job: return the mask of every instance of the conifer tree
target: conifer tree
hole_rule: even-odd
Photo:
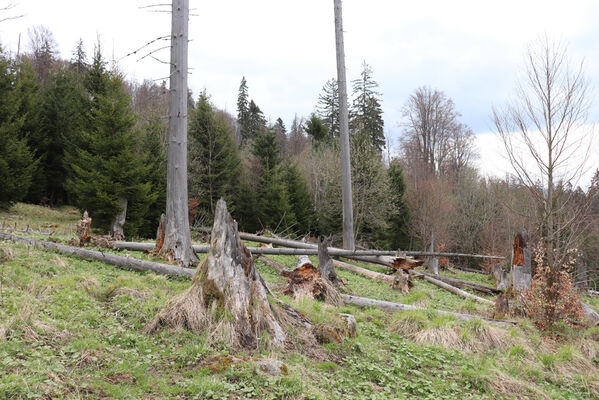
[[[135,121],[130,102],[130,98],[126,92],[121,77],[109,74],[99,75],[97,66],[101,64],[101,57],[95,56],[96,68],[92,67],[88,81],[101,82],[103,86],[94,86],[102,90],[94,92],[94,103],[91,108],[90,123],[82,133],[82,141],[86,146],[78,146],[65,157],[71,172],[66,185],[76,204],[82,210],[88,210],[94,217],[96,227],[107,230],[116,215],[122,211],[119,202],[122,198],[126,199],[129,207],[135,210],[137,215],[146,215],[150,204],[155,200],[156,194],[152,192],[151,183],[146,180],[150,172],[149,168],[138,155],[139,140],[133,129]],[[138,221],[130,218],[128,236],[137,233]]]
[[[258,136],[260,132],[266,129],[266,120],[263,113],[257,104],[252,100],[251,100],[249,104],[249,122],[248,127],[249,135],[248,139],[253,140]]]
[[[242,141],[242,145],[246,144],[251,135],[250,120],[250,113],[248,91],[247,82],[244,76],[242,80],[239,88],[237,104],[237,113],[238,111],[237,119],[240,129],[241,137]]]
[[[306,133],[312,140],[313,146],[317,147],[322,144],[329,142],[328,129],[321,119],[317,117],[313,112],[310,118],[306,123],[305,128]]]
[[[0,47],[0,183],[0,208],[5,208],[24,198],[31,184],[32,176],[37,164],[33,158],[22,131],[26,116],[19,112],[19,101],[14,90],[16,77],[11,61],[6,58]]]
[[[410,225],[410,215],[408,205],[405,198],[406,190],[406,183],[403,170],[398,160],[393,159],[387,171],[390,183],[391,205],[391,210],[389,220],[389,226],[386,240],[384,244],[386,248],[397,249],[407,249],[410,245],[410,235],[409,231]]]
[[[73,56],[71,60],[71,66],[74,71],[77,75],[77,76],[81,76],[86,73],[88,67],[87,62],[87,58],[84,47],[82,39],[80,38],[77,43],[72,55]]]
[[[350,126],[353,134],[359,131],[365,131],[371,139],[372,144],[378,151],[382,151],[386,142],[384,134],[384,122],[382,116],[382,109],[380,103],[380,93],[376,91],[378,84],[372,77],[372,70],[369,65],[364,62],[360,78],[353,81],[353,94],[354,98],[351,113],[351,121]]]
[[[328,130],[328,133],[331,138],[338,138],[340,133],[339,128],[339,103],[338,84],[336,79],[332,78],[326,82],[322,89],[322,92],[319,96],[317,107],[317,116],[321,119]]]
[[[240,160],[232,133],[222,114],[217,114],[212,106],[205,91],[199,97],[196,110],[191,115],[188,132],[189,136],[188,156],[189,162],[189,173],[188,178],[190,190],[190,197],[195,197],[199,202],[199,208],[208,219],[212,219],[217,201],[222,197],[230,204],[230,209],[234,210],[233,197],[238,178],[240,166]]]
[[[288,196],[289,209],[293,216],[296,224],[291,230],[304,234],[308,233],[313,228],[314,216],[314,210],[311,201],[307,183],[300,173],[296,165],[292,163],[286,163],[282,169],[282,176],[284,183],[286,192]]]

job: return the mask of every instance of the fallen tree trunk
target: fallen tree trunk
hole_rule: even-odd
[[[357,274],[363,275],[383,282],[393,283],[395,279],[393,275],[388,275],[380,273],[351,264],[336,260],[333,260],[334,265],[339,268],[353,272]]]
[[[351,304],[365,308],[375,307],[385,311],[391,312],[406,311],[423,310],[427,311],[430,309],[418,307],[411,305],[397,303],[373,299],[343,294],[341,296],[345,304]],[[480,319],[488,322],[500,324],[516,324],[512,321],[492,319],[474,315],[457,313],[443,310],[433,310],[440,314],[453,316],[461,320],[465,320]]]
[[[240,232],[240,239],[262,243],[269,243],[275,245],[295,248],[312,249],[318,248],[316,244],[308,243],[296,240],[280,238],[273,238],[252,234]],[[360,250],[352,251],[329,247],[328,249],[331,256],[345,256],[341,254],[335,254],[336,250],[351,253],[349,257],[356,259],[353,255],[360,256],[370,256],[370,260],[362,260],[377,263],[376,256],[394,256],[398,253],[396,251],[380,250]],[[481,255],[458,253],[435,252],[415,251],[401,251],[401,255],[414,256],[433,256],[456,257],[465,257],[487,259],[498,259],[502,260],[506,257],[496,256]],[[205,233],[210,233],[210,229],[205,227],[197,229]]]
[[[98,251],[90,250],[34,239],[26,238],[15,235],[9,235],[0,233],[0,239],[9,240],[15,242],[25,243],[32,246],[37,246],[58,251],[59,252],[65,254],[75,255],[82,258],[99,261],[108,264],[127,268],[139,271],[151,271],[161,274],[173,276],[192,276],[195,270],[177,266],[158,263],[150,261],[141,260],[131,257],[125,257]]]
[[[419,272],[417,272],[410,270],[408,273],[415,276],[422,276],[422,278],[429,282],[450,292],[465,298],[485,304],[492,305],[496,304],[493,301],[479,297],[480,296],[473,295],[460,289],[450,285],[437,279]]]
[[[418,271],[418,273],[424,276],[428,276],[435,279],[442,281],[456,287],[461,288],[465,288],[477,291],[481,293],[491,295],[495,295],[499,294],[504,291],[496,288],[475,283],[455,278],[445,276],[441,275],[434,275],[424,272]]]

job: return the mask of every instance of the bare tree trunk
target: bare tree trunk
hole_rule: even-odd
[[[511,279],[511,284],[514,290],[519,293],[527,291],[530,287],[531,283],[531,263],[532,257],[529,243],[528,234],[525,232],[520,232],[515,236],[514,240],[512,256]]]
[[[450,292],[465,298],[471,299],[471,300],[485,304],[493,305],[495,304],[493,301],[471,294],[453,286],[439,280],[426,275],[420,274],[417,272],[411,270],[407,272],[411,275],[416,276],[421,275],[426,281],[446,290]]]
[[[438,258],[434,256],[433,256],[429,257],[428,264],[428,268],[430,272],[436,275],[439,275]],[[434,229],[431,234],[431,243],[429,248],[429,252],[433,253],[435,250],[435,240]]]
[[[115,218],[114,222],[112,223],[110,235],[114,240],[124,240],[125,237],[123,228],[126,220],[126,217],[128,201],[125,196],[119,198],[119,206],[121,211]]]
[[[347,89],[344,46],[342,14],[342,7],[341,0],[334,0],[335,26],[337,66],[339,101],[339,108],[341,151],[342,185],[343,221],[343,245],[345,249],[355,250],[353,219],[350,154],[349,137],[349,119],[347,99]]]
[[[165,233],[165,240],[160,252],[169,258],[176,260],[182,265],[186,266],[198,264],[199,260],[193,252],[188,217],[187,157],[187,113],[188,87],[187,83],[188,63],[188,32],[189,0],[172,0],[172,11],[171,56],[169,134],[167,178],[167,199]]]

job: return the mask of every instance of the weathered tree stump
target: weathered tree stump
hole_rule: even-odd
[[[334,264],[328,253],[328,246],[330,245],[330,241],[320,237],[318,243],[318,270],[321,276],[335,286],[338,287],[340,283],[334,268]]]
[[[508,289],[509,283],[509,273],[503,268],[501,264],[494,264],[492,268],[492,274],[496,282],[496,289],[504,291]]]
[[[156,255],[160,254],[161,251],[164,244],[165,238],[165,232],[166,218],[165,214],[162,214],[161,216],[159,225],[157,229],[156,239],[156,243],[154,248],[151,250],[151,254]]]
[[[410,288],[414,286],[413,282],[410,279],[409,275],[405,273],[400,269],[397,274],[391,288],[402,291],[400,292],[405,295],[409,293]]]
[[[274,346],[281,347],[284,343],[286,335],[267,299],[267,288],[256,269],[251,255],[239,237],[237,224],[228,212],[225,201],[221,199],[217,204],[211,238],[211,248],[207,257],[195,271],[190,289],[173,298],[148,326],[148,331],[154,331],[163,326],[184,327],[193,331],[209,329],[219,324],[224,325],[222,332],[229,332],[231,341],[237,346],[251,349],[256,348],[263,333],[267,332]]]
[[[527,291],[530,288],[532,275],[531,270],[531,262],[532,256],[528,241],[528,234],[525,232],[520,232],[514,237],[511,272],[511,284],[514,291],[520,293]]]
[[[125,240],[124,229],[124,225],[126,220],[127,206],[128,202],[126,197],[119,197],[119,206],[121,210],[113,222],[111,226],[110,236],[115,240]]]
[[[79,246],[84,247],[90,242],[91,238],[91,226],[92,218],[89,217],[86,210],[83,215],[82,219],[77,222],[77,232],[79,239]]]

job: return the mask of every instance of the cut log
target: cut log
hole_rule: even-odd
[[[328,249],[329,241],[321,237],[318,244],[318,269],[321,276],[335,286],[338,287],[340,283],[338,278],[335,272],[333,260],[329,257]]]
[[[92,219],[88,216],[88,212],[85,210],[82,219],[77,222],[77,232],[79,239],[79,246],[84,247],[90,242],[91,238],[91,225]]]
[[[111,230],[110,235],[113,240],[124,240],[125,237],[124,232],[124,225],[126,220],[127,206],[128,202],[126,197],[119,197],[119,205],[120,211],[115,218],[111,226]]]
[[[397,303],[373,299],[349,295],[344,294],[340,295],[346,304],[350,304],[365,308],[378,308],[382,310],[390,312],[412,311],[421,310],[428,311],[430,309],[418,307],[411,305]],[[474,319],[478,319],[497,324],[516,324],[512,321],[502,320],[497,320],[474,315],[464,314],[441,310],[433,310],[436,312],[443,315],[449,315],[461,320],[465,320],[466,321]]]
[[[215,324],[230,325],[223,330],[231,333],[230,341],[239,347],[251,349],[256,348],[264,333],[268,333],[271,344],[281,348],[286,340],[286,334],[270,306],[267,296],[267,290],[255,266],[251,255],[240,239],[237,229],[237,224],[229,214],[224,200],[220,199],[216,206],[214,221],[211,238],[211,249],[207,257],[195,271],[190,288],[169,301],[165,308],[159,313],[148,327],[148,331],[154,331],[164,326],[184,327],[191,330],[204,330]],[[216,320],[217,316],[223,317],[229,315],[228,319]]]
[[[494,305],[494,302],[490,300],[482,298],[478,296],[473,295],[460,289],[427,275],[421,274],[417,272],[413,271],[407,271],[412,275],[422,275],[423,279],[433,284],[459,296],[470,299],[477,302],[490,305]]]
[[[59,253],[74,255],[86,259],[98,261],[108,264],[131,269],[138,271],[152,271],[156,273],[174,276],[187,276],[191,277],[193,274],[193,270],[176,266],[141,260],[131,257],[125,257],[98,251],[83,249],[51,242],[0,233],[1,239],[24,243],[33,246],[37,246],[58,251]]]

